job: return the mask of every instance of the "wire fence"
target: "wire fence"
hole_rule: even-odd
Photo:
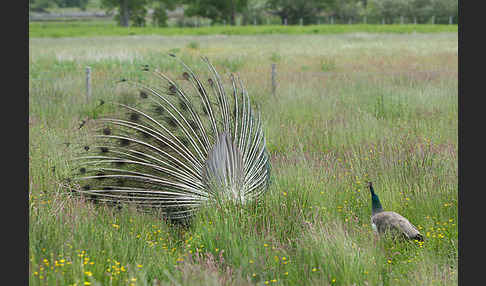
[[[370,71],[364,72],[359,72],[359,75],[364,77],[375,76],[389,76],[399,78],[418,76],[425,80],[432,80],[438,77],[439,74],[454,76],[457,74],[457,70],[442,69],[437,70],[407,71],[402,71],[390,74],[389,72]],[[302,81],[302,76],[306,77],[311,76],[311,77],[328,78],[333,76],[346,75],[350,74],[347,72],[338,72],[334,71],[297,73],[283,70],[279,72],[283,78],[290,78],[295,77],[297,81]],[[84,79],[82,70],[78,74],[80,81],[84,81],[84,90],[80,91],[80,94],[85,94],[85,102],[88,103],[92,100],[92,82],[93,76],[92,71],[92,67],[86,66],[84,70]],[[269,73],[268,76],[269,88],[273,97],[277,97],[277,91],[279,84],[277,73],[278,64],[272,62],[268,69]],[[40,84],[44,81],[55,82],[61,79],[58,77],[38,77],[32,78],[31,76],[30,81]],[[118,81],[103,82],[105,87]]]

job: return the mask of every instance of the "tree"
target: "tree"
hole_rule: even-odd
[[[334,0],[268,0],[267,4],[267,8],[271,14],[278,15],[281,19],[282,24],[284,24],[286,19],[288,24],[298,24],[301,18],[305,23],[314,23],[316,20],[319,13],[325,9],[331,6]]]
[[[232,25],[236,25],[236,13],[242,13],[246,8],[249,0],[186,0],[183,2],[189,5],[186,10],[185,8],[184,14],[190,17],[193,16],[199,16],[208,18],[215,22],[220,23],[224,20],[228,22]]]
[[[54,0],[58,7],[62,8],[71,7],[78,7],[82,9],[80,10],[85,10],[89,1],[90,0]]]
[[[168,16],[166,10],[167,5],[164,3],[160,3],[154,10],[152,16],[152,22],[154,26],[164,27],[168,26],[167,25]]]
[[[364,5],[362,1],[360,0],[343,0],[338,2],[334,2],[331,10],[333,15],[340,19],[344,20],[351,19],[355,19],[363,14],[364,14]]]
[[[166,8],[171,9],[175,9],[175,4],[177,0],[101,0],[102,7],[106,8],[110,12],[116,9],[118,10],[118,14],[116,18],[121,26],[126,27],[130,25],[131,20],[134,26],[145,26],[145,19],[147,15],[147,6],[157,3],[160,5],[163,3]]]
[[[432,9],[436,15],[445,16],[452,16],[457,17],[458,15],[458,0],[431,0],[431,3]]]
[[[415,0],[369,0],[368,5],[370,10],[370,14],[378,18],[383,18],[386,23],[392,23],[395,18],[406,15],[407,11],[411,10],[410,2]],[[419,0],[417,1],[423,1]]]
[[[260,23],[264,22],[265,16],[266,16],[265,11],[266,13],[265,8],[267,0],[248,0],[247,6],[246,7],[242,13],[243,19],[243,23],[244,25],[252,23],[256,20],[256,21]]]
[[[31,11],[38,12],[44,12],[48,11],[45,9],[50,8],[56,6],[56,2],[53,0],[29,0],[29,8]]]

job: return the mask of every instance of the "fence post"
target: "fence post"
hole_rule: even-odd
[[[91,97],[91,67],[87,66],[89,67],[86,67],[86,100],[88,103]]]
[[[334,24],[334,19],[332,15],[330,19],[331,24]]]
[[[284,25],[287,25],[287,18],[284,18]]]
[[[303,24],[303,19],[301,18],[300,17],[299,22],[300,26],[304,25]]]
[[[382,19],[382,23],[384,26],[385,22],[385,19],[383,17]]]
[[[452,25],[453,23],[453,16],[449,16],[449,24]]]
[[[435,16],[432,16],[432,24],[435,24]]]
[[[253,21],[254,19],[253,24],[256,25],[257,24],[256,17],[254,17]]]
[[[404,24],[404,17],[402,16],[400,16],[400,24]]]
[[[414,24],[417,24],[417,17],[415,15],[413,19],[414,19]]]
[[[348,24],[352,24],[352,18],[349,18],[348,23]]]
[[[223,19],[223,25],[226,26],[226,21],[227,20]]]
[[[367,24],[367,16],[364,16],[363,20],[364,24]]]
[[[320,25],[321,23],[320,24],[320,19],[318,19],[318,23],[316,24]]]
[[[276,94],[276,64],[274,63],[272,63],[271,68],[271,72],[272,88],[272,94],[275,98]]]

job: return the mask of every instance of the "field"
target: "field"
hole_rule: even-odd
[[[225,35],[258,35],[281,34],[338,34],[359,32],[374,33],[421,33],[454,32],[458,33],[458,25],[442,25],[425,24],[417,25],[413,24],[391,25],[355,24],[351,25],[347,24],[321,25],[289,26],[276,25],[246,26],[203,26],[195,28],[181,27],[158,28],[150,26],[144,27],[119,27],[112,21],[98,20],[96,21],[48,22],[35,22],[29,23],[29,37],[83,37],[106,36],[160,35],[169,36],[194,35],[212,35],[216,34]]]
[[[421,33],[382,33],[360,32],[319,34],[225,35],[189,35],[173,36],[149,35],[54,38],[44,37],[36,30],[30,30],[29,50],[29,285],[457,285],[458,253],[457,203],[458,179],[458,37],[457,32]],[[207,56],[225,77],[234,71],[243,79],[254,102],[261,109],[272,165],[272,184],[260,203],[239,207],[229,204],[221,208],[203,207],[189,227],[167,225],[157,213],[142,213],[130,208],[115,209],[90,203],[70,195],[61,183],[72,171],[71,160],[76,153],[77,144],[65,144],[81,139],[92,126],[92,120],[114,111],[108,107],[98,108],[100,99],[108,101],[124,94],[114,82],[122,78],[142,79],[141,65],[148,64],[177,78],[180,66],[166,55],[173,52],[197,71],[206,69],[199,56]],[[376,237],[370,226],[371,198],[365,184],[371,179],[385,209],[397,211],[414,223],[425,236],[425,243],[395,241]],[[85,66],[92,68],[92,97],[87,102],[85,94]],[[271,63],[276,63],[277,90],[274,98],[271,87]],[[80,120],[88,122],[79,130]]]

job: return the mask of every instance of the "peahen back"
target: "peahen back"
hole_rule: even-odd
[[[211,63],[205,58],[202,58],[209,70],[209,78],[202,79],[189,67],[181,61],[184,71],[177,81],[157,71],[151,71],[160,81],[160,87],[148,86],[138,82],[130,82],[139,92],[137,104],[116,103],[120,110],[116,116],[98,119],[92,135],[93,143],[82,147],[82,154],[76,159],[77,165],[74,180],[81,186],[75,191],[95,201],[114,204],[129,203],[140,207],[159,208],[169,219],[180,219],[190,217],[204,202],[211,200],[228,199],[243,203],[259,198],[268,187],[270,174],[270,166],[260,114],[252,108],[248,94],[241,81],[231,75],[231,89],[226,92],[221,78]]]

